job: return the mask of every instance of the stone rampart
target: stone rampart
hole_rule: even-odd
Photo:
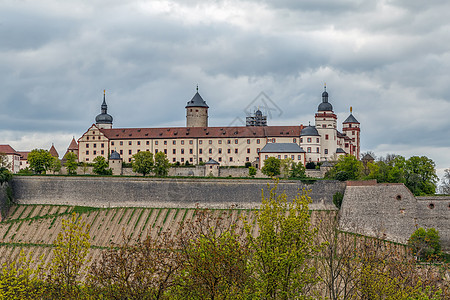
[[[445,250],[450,250],[450,198],[438,197],[415,198],[413,194],[402,184],[369,184],[359,185],[355,182],[347,185],[340,213],[341,213],[340,226],[343,230],[385,238],[389,240],[402,243],[406,243],[411,234],[419,227],[429,228],[433,227],[439,230],[441,238],[442,244]]]
[[[2,183],[4,184],[0,184],[0,223],[6,215],[8,211],[9,207],[8,203],[9,203],[7,191],[9,184],[7,183]]]
[[[261,194],[262,188],[268,194],[267,184],[273,182],[266,180],[211,179],[137,178],[115,177],[75,177],[15,176],[11,182],[15,201],[22,204],[52,204],[106,207],[119,207],[123,206],[138,207],[175,207],[190,208],[196,206],[214,208],[258,208],[261,202]],[[313,202],[309,207],[313,210],[331,210],[335,209],[332,199],[336,192],[344,193],[345,183],[337,181],[318,181],[313,184],[305,184],[300,181],[281,181],[278,186],[278,191],[285,191],[288,197],[293,197],[304,188],[308,190]]]

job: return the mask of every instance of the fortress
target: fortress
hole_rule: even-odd
[[[247,116],[246,126],[216,127],[208,127],[208,113],[209,107],[198,91],[198,86],[197,91],[193,97],[186,105],[186,127],[154,128],[113,128],[113,118],[107,111],[106,96],[104,92],[101,113],[95,118],[95,122],[78,140],[78,146],[74,139],[69,147],[68,151],[77,152],[79,162],[92,162],[95,157],[102,156],[108,159],[110,154],[116,151],[124,162],[131,162],[134,154],[141,151],[148,151],[155,154],[161,150],[167,155],[169,162],[196,165],[212,161],[222,166],[242,166],[246,163],[250,163],[260,169],[268,157],[290,158],[295,162],[321,162],[329,160],[335,160],[338,156],[348,154],[353,155],[359,158],[360,150],[360,124],[353,115],[351,109],[349,117],[342,123],[342,131],[338,130],[337,117],[333,110],[333,106],[328,100],[328,93],[325,88],[322,94],[322,101],[318,106],[315,116],[315,125],[267,126],[267,117],[258,109],[253,116]]]
[[[27,177],[15,176],[10,183],[14,201],[20,204],[82,206],[108,208],[115,207],[127,207],[184,209],[198,206],[213,209],[233,209],[238,210],[257,209],[261,202],[261,190],[267,196],[269,180],[209,179],[140,178],[108,177],[41,177],[37,176]],[[378,184],[374,181],[354,182],[344,182],[319,180],[312,184],[305,184],[300,181],[279,181],[278,192],[286,192],[288,199],[293,197],[303,189],[307,189],[312,200],[309,209],[314,212],[325,211],[338,211],[333,202],[333,197],[337,192],[345,194],[340,212],[340,226],[342,230],[370,236],[380,237],[393,242],[406,243],[411,234],[419,227],[429,228],[434,227],[439,231],[444,251],[450,251],[450,197],[416,197],[402,184]],[[0,188],[0,205],[6,207],[6,185]]]

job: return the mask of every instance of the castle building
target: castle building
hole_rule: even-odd
[[[328,94],[325,89],[322,95],[322,100],[315,115],[315,125],[267,126],[267,120],[258,109],[255,116],[247,121],[247,126],[213,127],[208,126],[208,106],[199,93],[197,88],[196,93],[186,106],[186,127],[150,128],[113,128],[113,118],[108,114],[105,93],[101,107],[101,114],[97,115],[96,121],[78,140],[78,158],[80,162],[92,162],[96,156],[102,156],[106,158],[114,151],[118,153],[125,163],[131,162],[134,154],[141,151],[149,151],[155,154],[160,151],[164,152],[171,163],[199,164],[214,160],[222,166],[241,166],[247,163],[251,163],[260,168],[263,164],[264,159],[271,156],[283,158],[292,158],[303,163],[330,161],[336,160],[340,155],[351,154],[359,158],[360,140],[360,124],[352,114],[344,121],[341,133],[337,127],[337,118],[332,106],[328,101]],[[265,147],[271,143],[280,145]]]

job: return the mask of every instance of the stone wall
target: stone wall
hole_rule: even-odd
[[[95,177],[63,177],[15,176],[11,182],[14,198],[18,203],[27,204],[58,204],[103,207],[118,207],[122,206],[141,207],[175,207],[190,208],[198,205],[202,207],[217,208],[258,208],[261,202],[261,190],[264,189],[267,195],[267,184],[273,182],[269,180],[198,179],[147,178]],[[336,181],[318,181],[313,184],[304,184],[300,181],[281,181],[279,185],[279,191],[284,191],[291,198],[304,188],[310,190],[309,194],[314,201],[309,207],[314,210],[334,210],[335,208],[332,202],[333,195],[338,191],[344,193],[345,183]]]
[[[341,213],[340,226],[343,230],[381,237],[394,241],[402,243],[406,243],[411,234],[419,227],[429,228],[433,227],[439,230],[444,249],[450,250],[450,198],[440,197],[423,198],[416,199],[412,193],[402,184],[377,184],[373,182],[360,183],[356,182],[349,182],[346,189],[340,213]]]
[[[9,184],[7,183],[2,183],[4,184],[0,184],[0,223],[6,215],[8,211],[9,207],[8,202],[7,190],[9,186]]]

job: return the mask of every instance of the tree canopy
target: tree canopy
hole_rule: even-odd
[[[65,165],[68,175],[75,175],[77,174],[76,169],[77,171],[77,156],[76,154],[72,152],[68,152],[65,156],[64,158],[66,159]]]
[[[140,151],[132,156],[132,170],[137,173],[142,173],[143,175],[144,176],[148,174],[153,170],[154,164],[153,155],[151,152],[147,151]]]
[[[109,169],[109,165],[105,158],[102,156],[98,156],[92,161],[94,162],[93,171],[95,174],[100,175],[112,175],[112,171],[113,170]]]
[[[278,158],[272,157],[270,157],[265,160],[264,161],[264,165],[261,170],[263,174],[267,175],[265,176],[273,177],[279,175],[280,175],[281,167],[281,162]]]
[[[30,169],[34,171],[35,173],[40,174],[49,170],[52,163],[54,159],[52,155],[51,155],[49,151],[42,149],[33,149],[28,155],[28,159],[27,157],[30,167]]]
[[[170,165],[170,164],[165,154],[166,153],[159,151],[161,152],[156,153],[155,158],[154,172],[156,176],[167,176],[169,171]]]

